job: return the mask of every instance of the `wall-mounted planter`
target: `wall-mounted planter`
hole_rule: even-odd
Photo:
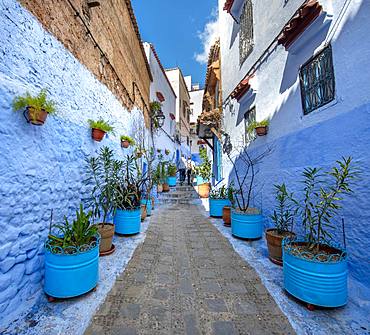
[[[231,206],[231,203],[229,199],[211,199],[210,197],[209,201],[209,205],[210,211],[209,209],[210,215],[211,217],[215,217],[219,218],[223,216],[223,208],[226,206]]]
[[[146,205],[146,208],[147,216],[151,216],[152,207],[151,200],[152,199],[141,199],[141,204]]]
[[[308,252],[302,252],[294,246],[306,243],[302,241],[283,239],[283,262],[284,284],[285,290],[298,299],[312,305],[327,307],[337,307],[344,306],[348,301],[347,284],[348,268],[346,251],[336,246],[322,246],[325,251],[330,251],[330,256],[323,254],[315,255],[311,254],[311,258],[307,257]]]
[[[129,141],[125,140],[121,140],[121,147],[124,148],[129,148],[130,144]]]
[[[283,265],[282,254],[282,242],[285,237],[289,237],[292,238],[296,235],[295,234],[291,232],[286,232],[282,235],[278,234],[278,232],[276,228],[266,229],[265,235],[268,248],[269,255],[269,259],[274,263],[281,266]]]
[[[130,235],[140,233],[141,221],[141,208],[130,210],[125,210],[117,209],[114,218],[115,229],[115,233],[123,235]]]
[[[45,245],[45,271],[44,290],[47,295],[54,298],[69,298],[78,296],[88,292],[95,288],[97,284],[99,275],[99,244],[100,238],[98,235],[95,241],[90,244],[88,248],[74,249],[74,253],[68,253],[72,251],[70,247],[67,252],[58,247],[53,247],[47,242]]]
[[[141,204],[141,222],[143,222],[147,216],[146,205]]]
[[[109,223],[105,223],[103,227],[103,224],[99,224],[97,225],[99,233],[101,236],[99,251],[101,256],[104,256],[112,253],[115,251],[115,247],[112,243],[112,241],[114,234],[115,229],[113,224]]]
[[[165,192],[169,192],[170,191],[169,184],[167,183],[163,183],[162,186],[162,191]]]
[[[259,136],[263,136],[267,135],[268,131],[268,127],[266,126],[259,126],[255,128],[256,134]]]
[[[235,237],[247,239],[261,239],[263,230],[262,214],[251,214],[234,210],[231,210],[231,223],[232,233]]]
[[[167,182],[170,187],[175,187],[176,185],[176,176],[170,176],[168,177],[167,178]]]
[[[92,128],[92,139],[98,142],[102,141],[102,138],[103,140],[105,134],[107,133],[101,130],[96,128]]]
[[[44,124],[48,115],[48,114],[44,109],[38,110],[31,106],[28,106],[24,112],[24,116],[29,124],[30,122],[31,124],[40,126]]]
[[[210,184],[208,183],[204,183],[200,185],[198,185],[198,193],[200,198],[208,198],[210,193]]]
[[[224,223],[225,226],[230,227],[231,225],[231,207],[225,206],[224,208],[223,206],[222,216]]]

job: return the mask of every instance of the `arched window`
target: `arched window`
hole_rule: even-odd
[[[251,0],[246,0],[244,4],[240,18],[240,30],[239,45],[240,61],[240,65],[242,65],[248,56],[249,56],[253,49],[254,44],[253,39],[253,9]]]

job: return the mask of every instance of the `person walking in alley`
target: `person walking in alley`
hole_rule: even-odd
[[[178,163],[178,168],[180,176],[180,185],[184,185],[183,184],[185,180],[186,170],[186,161],[183,155],[181,155],[181,157]]]
[[[187,182],[188,186],[192,185],[192,181],[193,167],[193,163],[190,157],[189,157],[187,161],[187,171],[186,169],[187,177]]]

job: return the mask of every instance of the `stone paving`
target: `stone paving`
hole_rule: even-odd
[[[124,273],[119,277],[104,303],[94,317],[85,335],[106,334],[187,334],[191,335],[204,334],[226,335],[241,334],[295,334],[286,318],[262,284],[256,272],[234,251],[229,243],[201,213],[197,205],[169,205],[155,211],[144,243],[137,248]]]

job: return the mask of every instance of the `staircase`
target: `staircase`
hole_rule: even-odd
[[[195,202],[199,197],[193,186],[183,185],[184,186],[178,185],[175,187],[171,187],[169,192],[163,192],[158,194],[158,203],[161,204],[187,204]]]

